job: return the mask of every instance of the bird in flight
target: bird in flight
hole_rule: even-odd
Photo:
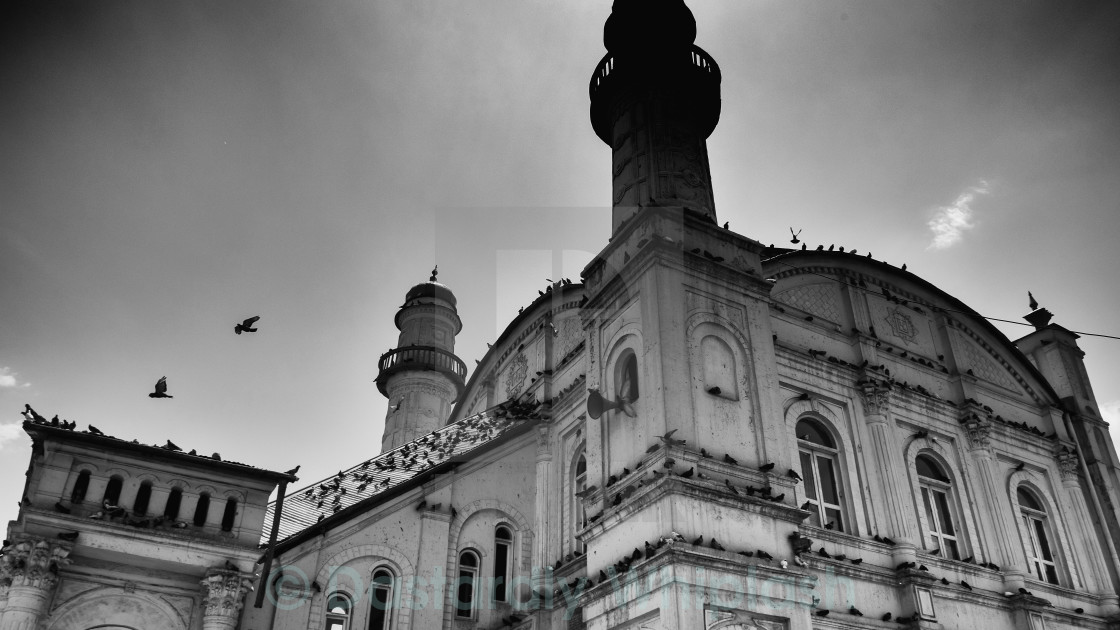
[[[789,227],[792,236],[791,243],[796,244],[800,242],[800,238],[799,240],[798,237],[802,230],[798,230],[795,234],[792,227]]]
[[[165,375],[159,379],[155,385],[155,392],[149,393],[149,397],[154,398],[173,398],[173,396],[167,394],[167,379]]]
[[[235,326],[235,333],[239,335],[243,332],[257,332],[258,328],[253,328],[253,326],[260,318],[260,316],[254,316],[244,320]]]

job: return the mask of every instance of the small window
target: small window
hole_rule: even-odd
[[[352,606],[350,598],[341,593],[334,593],[327,599],[327,610],[325,620],[325,630],[349,630],[350,624]]]
[[[228,498],[225,507],[221,524],[222,531],[228,532],[232,531],[237,511],[237,500],[234,498]]]
[[[459,557],[459,571],[456,586],[455,618],[473,618],[474,611],[479,563],[479,556],[473,550],[464,550]]]
[[[393,593],[394,577],[392,573],[383,567],[375,571],[373,575],[371,594],[372,598],[368,630],[389,630],[392,619],[391,615],[393,604]]]
[[[509,565],[511,556],[512,535],[508,527],[498,526],[495,532],[495,561],[494,568],[495,600],[499,602],[508,602]]]
[[[638,368],[636,356],[633,352],[629,352],[622,360],[622,369],[620,373],[619,384],[618,388],[619,398],[627,402],[633,402],[639,399],[639,387]]]
[[[110,479],[106,487],[103,500],[106,503],[112,506],[117,506],[119,501],[121,492],[123,487],[123,478],[118,475],[113,475]]]
[[[800,465],[810,516],[809,523],[842,532],[846,530],[841,501],[841,492],[842,484],[838,450],[830,433],[818,422],[807,418],[799,421],[795,429],[798,439]]]
[[[1056,561],[1052,545],[1050,522],[1041,502],[1030,491],[1019,487],[1016,494],[1019,505],[1021,523],[1024,528],[1026,552],[1029,567],[1038,579],[1053,584],[1059,584]]]
[[[137,516],[141,517],[146,516],[151,498],[152,484],[150,481],[143,481],[139,488],[133,506],[133,513]]]
[[[88,489],[91,473],[87,470],[83,470],[78,475],[71,493],[71,504],[79,504],[83,502],[86,496]]]
[[[203,493],[199,496],[193,518],[193,524],[196,526],[201,526],[205,525],[208,515],[210,500],[210,495],[207,493]]]
[[[914,462],[919,478],[922,507],[929,543],[936,554],[954,560],[960,560],[959,538],[958,529],[960,520],[957,516],[954,492],[950,479],[937,462],[927,455],[919,455]]]
[[[164,512],[164,516],[169,519],[173,520],[178,517],[182,498],[182,489],[177,487],[173,487],[170,492],[166,504]]]
[[[583,528],[586,524],[586,512],[583,500],[578,495],[587,489],[587,464],[585,455],[581,453],[577,459],[574,472],[572,500],[572,513],[574,517],[573,531],[572,533],[574,542],[573,546],[574,552],[585,553],[585,546],[583,542],[575,537],[575,532]]]

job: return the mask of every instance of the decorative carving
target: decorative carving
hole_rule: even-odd
[[[784,630],[787,626],[784,622],[760,619],[754,614],[738,610],[729,610],[707,609],[705,613],[705,630]]]
[[[1080,478],[1079,469],[1079,459],[1076,453],[1064,448],[1055,454],[1058,463],[1060,475],[1063,482],[1072,482],[1076,483]]]
[[[57,584],[59,570],[71,562],[68,556],[71,549],[69,545],[35,538],[26,538],[16,541],[10,546],[4,548],[4,555],[0,557],[0,583],[15,587],[28,587],[50,592]]]
[[[528,362],[526,356],[522,353],[520,353],[512,359],[506,377],[506,393],[508,398],[515,398],[521,393],[528,370]]]
[[[899,307],[894,307],[884,319],[891,328],[893,335],[901,340],[906,344],[914,343],[918,335],[918,329],[908,314],[902,311]]]
[[[242,574],[238,569],[210,569],[205,578],[201,582],[205,617],[221,617],[236,620],[243,606],[245,594],[251,589],[253,582],[250,576]]]
[[[857,384],[866,413],[871,416],[884,416],[889,409],[890,403],[891,386],[889,382],[868,378],[863,378]]]
[[[974,416],[964,422],[964,426],[966,430],[969,442],[970,448],[974,450],[985,450],[990,448],[990,444],[991,422]]]
[[[123,584],[122,588],[125,593],[134,593],[137,586],[135,582],[127,581]]]
[[[1015,383],[1005,370],[992,361],[985,351],[971,343],[962,344],[964,358],[974,375],[991,383],[1010,389],[1017,389]]]
[[[830,284],[814,284],[792,288],[777,295],[775,299],[833,322],[840,322],[842,318],[839,305],[840,297],[836,287]]]

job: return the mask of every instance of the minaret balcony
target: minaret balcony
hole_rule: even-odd
[[[435,371],[447,375],[461,392],[464,385],[467,371],[464,362],[452,353],[432,346],[408,346],[391,350],[380,356],[379,363],[379,373],[376,380],[377,387],[382,394],[388,396],[386,388],[388,380],[393,374],[404,371]]]
[[[708,53],[698,46],[692,45],[685,49],[666,55],[666,50],[643,56],[633,53],[623,56],[609,51],[598,64],[589,83],[592,123],[597,134],[606,144],[611,144],[611,111],[614,98],[622,86],[637,87],[646,84],[653,88],[671,87],[680,91],[694,101],[701,119],[712,130],[718,120],[720,107],[719,88],[722,78],[718,64]]]

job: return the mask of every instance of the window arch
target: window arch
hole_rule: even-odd
[[[733,400],[738,400],[737,371],[735,353],[725,340],[713,334],[709,334],[703,337],[700,342],[703,371],[703,383],[705,390],[716,395]]]
[[[203,492],[198,498],[193,518],[193,525],[202,527],[201,526],[205,525],[209,511],[210,497],[209,493]]]
[[[495,601],[502,602],[509,602],[509,584],[511,569],[513,538],[510,528],[504,525],[499,525],[495,530],[494,590]]]
[[[87,494],[91,475],[90,470],[83,470],[78,475],[71,493],[71,504],[79,504],[83,502]]]
[[[919,454],[915,459],[915,467],[918,477],[922,514],[929,543],[935,554],[953,560],[959,560],[961,543],[959,531],[961,522],[956,507],[956,498],[951,479],[941,464],[928,454]]]
[[[639,399],[639,376],[637,358],[633,350],[626,349],[620,358],[617,365],[616,392],[617,398],[621,401],[632,403]]]
[[[1042,501],[1029,489],[1019,485],[1016,492],[1020,518],[1025,537],[1024,544],[1029,568],[1038,579],[1054,584],[1059,584],[1056,556],[1054,552],[1056,547],[1049,518]]]
[[[152,482],[147,480],[142,482],[138,490],[134,501],[132,510],[135,515],[141,517],[146,516],[150,502],[152,490]]]
[[[847,531],[842,502],[843,497],[841,471],[837,442],[828,428],[818,420],[806,417],[797,422],[796,431],[801,471],[807,500],[804,507],[811,512],[809,523],[837,531]]]
[[[350,626],[352,607],[352,602],[348,596],[339,592],[335,592],[328,597],[327,602],[325,620],[325,630],[349,630]]]
[[[455,618],[473,618],[477,596],[477,589],[478,575],[480,563],[478,553],[468,548],[460,553],[459,560],[458,578],[456,582],[455,601]]]
[[[171,520],[175,520],[179,515],[182,498],[182,489],[178,487],[173,487],[170,491],[164,510],[164,516]]]
[[[103,497],[103,502],[113,506],[117,506],[119,502],[120,496],[123,486],[123,478],[119,475],[113,475],[110,479],[106,487]]]
[[[572,470],[571,497],[572,534],[574,552],[584,553],[585,549],[584,543],[579,539],[574,535],[586,525],[586,511],[583,500],[580,495],[587,489],[587,462],[585,454],[582,449],[577,456]]]
[[[373,573],[370,592],[371,596],[371,606],[369,619],[368,630],[389,630],[392,619],[392,611],[394,598],[393,589],[395,581],[395,575],[386,567],[378,567]]]

